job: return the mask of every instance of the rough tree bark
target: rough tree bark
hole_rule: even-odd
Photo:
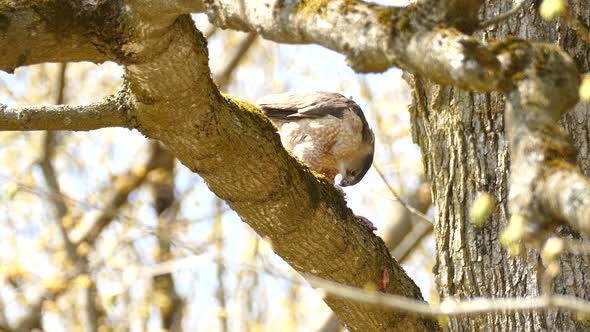
[[[481,94],[463,91],[452,87],[442,87],[416,75],[408,79],[413,88],[414,102],[411,112],[414,141],[421,146],[425,168],[432,185],[432,194],[436,209],[437,264],[435,268],[436,282],[441,297],[453,296],[463,298],[479,296],[494,297],[540,295],[539,250],[527,250],[525,257],[510,257],[498,241],[500,232],[505,226],[510,215],[508,200],[510,156],[504,131],[505,98],[498,93]],[[588,72],[590,51],[587,45],[562,23],[546,22],[538,15],[538,2],[534,5],[529,3],[519,15],[478,35],[482,37],[502,39],[512,35],[530,40],[540,40],[558,44],[574,57],[580,72]],[[450,319],[450,328],[454,331],[481,331],[484,325],[486,331],[588,331],[590,323],[577,320],[573,314],[537,313],[493,314],[478,317]],[[555,283],[554,291],[587,299],[590,295],[590,258],[577,255],[564,255],[561,260],[562,273]],[[588,108],[578,104],[575,110],[563,116],[563,122],[579,150],[578,160],[585,174],[590,174],[590,159],[587,152],[588,142]],[[498,203],[493,215],[483,228],[474,227],[468,220],[470,204],[478,191],[492,193]],[[487,18],[509,9],[514,4],[509,0],[487,1],[482,11]],[[590,13],[587,1],[568,1],[572,10],[588,27],[590,20]],[[577,237],[569,228],[563,227],[559,232],[565,236]]]
[[[286,2],[277,0],[261,0],[258,4],[236,0],[197,1],[185,0],[151,1],[149,6],[135,0],[77,2],[68,0],[24,1],[0,2],[0,69],[10,71],[20,66],[49,61],[116,61],[126,67],[126,83],[118,96],[87,107],[0,107],[0,130],[91,130],[111,125],[138,130],[148,137],[160,140],[186,166],[203,177],[213,192],[225,200],[254,230],[272,240],[274,250],[298,271],[358,287],[379,282],[385,269],[391,277],[385,291],[421,300],[419,290],[390,256],[382,242],[360,225],[332,185],[314,175],[284,151],[270,123],[248,104],[221,95],[210,77],[205,40],[185,13],[204,9],[212,22],[220,27],[255,32],[269,39],[289,43],[316,43],[347,55],[350,65],[359,72],[381,71],[396,65],[418,76],[408,79],[413,83],[415,103],[411,110],[415,141],[421,146],[437,209],[436,224],[438,263],[436,270],[440,294],[461,297],[534,295],[539,293],[538,252],[529,250],[524,258],[509,258],[497,239],[509,216],[508,205],[531,218],[548,219],[543,213],[547,211],[589,234],[590,222],[581,214],[560,212],[553,192],[508,197],[510,157],[507,147],[514,149],[518,132],[531,132],[531,140],[547,138],[541,129],[556,129],[544,121],[569,108],[577,99],[578,76],[568,56],[555,47],[505,38],[509,34],[549,41],[556,40],[575,57],[581,69],[588,70],[588,50],[566,27],[542,22],[535,6],[528,7],[524,16],[485,34],[504,38],[502,42],[485,44],[467,34],[477,29],[481,0],[426,0],[405,9],[383,7],[352,0]],[[440,327],[433,321],[329,296],[325,300],[351,331],[435,331]],[[538,313],[498,314],[450,320],[452,330],[558,330],[585,330],[590,324],[576,321],[572,314]],[[587,298],[588,281],[585,275],[590,263],[585,257],[565,256],[560,263],[564,274],[556,281],[555,291]],[[500,203],[484,229],[475,229],[467,222],[468,208],[477,191],[490,191]],[[540,148],[538,160],[533,160],[536,176],[543,170],[560,175],[572,171],[544,164],[568,159],[525,140],[521,146]],[[585,117],[572,112],[565,117],[566,127],[575,134],[587,133]],[[582,199],[567,201],[570,207],[590,208],[590,181],[579,178]],[[482,10],[489,17],[512,6],[509,1],[495,1]],[[589,21],[585,0],[571,1],[573,11]],[[505,102],[499,91],[510,97],[508,134],[505,138]],[[586,142],[582,137],[576,143],[584,153]],[[512,164],[517,160],[531,161],[514,152]],[[461,91],[457,87],[472,91],[496,93],[486,95]],[[547,119],[531,118],[533,110]],[[584,154],[580,154],[580,163],[587,167]],[[573,232],[563,228],[562,233],[574,237]],[[532,183],[524,181],[519,193]],[[542,177],[530,177],[546,185]]]

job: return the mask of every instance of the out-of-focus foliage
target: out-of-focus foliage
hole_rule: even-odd
[[[171,297],[157,286],[154,276],[172,272],[174,288],[182,300],[180,325],[187,331],[282,331],[312,331],[318,329],[330,312],[320,297],[278,257],[272,253],[272,244],[260,238],[213,196],[199,177],[177,163],[174,172],[174,201],[167,212],[158,215],[153,208],[152,184],[167,175],[158,169],[146,173],[146,163],[150,156],[149,142],[136,132],[119,129],[107,129],[91,132],[55,132],[55,150],[51,158],[67,213],[62,219],[56,218],[54,195],[39,164],[46,149],[44,132],[0,133],[0,322],[7,319],[12,325],[35,312],[34,304],[40,302],[41,318],[38,323],[47,331],[88,330],[89,302],[97,315],[94,323],[99,331],[158,330],[163,326],[162,317],[175,307]],[[410,102],[409,91],[398,70],[376,75],[357,75],[347,66],[344,57],[321,47],[281,45],[257,39],[241,60],[225,90],[232,95],[252,101],[265,94],[293,90],[339,91],[354,98],[364,109],[377,136],[376,162],[402,198],[421,183],[422,172],[419,153],[411,141],[407,106]],[[55,103],[59,87],[59,63],[17,69],[14,75],[0,73],[0,101],[9,104],[32,104]],[[122,69],[111,63],[100,64],[67,64],[63,102],[71,104],[90,103],[115,92],[121,81]],[[376,233],[383,236],[397,203],[372,169],[359,185],[346,189],[350,206],[356,213],[367,217],[381,230]],[[215,31],[209,39],[211,66],[214,75],[222,72],[244,38],[244,34],[228,31]],[[428,239],[407,260],[406,268],[427,294],[431,290],[432,240]],[[81,233],[106,214],[114,215],[96,239],[75,243]],[[132,188],[125,205],[109,209],[110,199],[117,191]],[[81,263],[72,260],[61,230],[66,230]],[[203,31],[212,31],[203,16],[194,16]],[[170,253],[161,247],[162,243],[170,243]],[[95,287],[97,296],[84,296]],[[158,218],[168,218],[164,224]]]

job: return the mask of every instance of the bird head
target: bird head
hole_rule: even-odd
[[[374,150],[374,136],[371,135],[370,141],[365,143],[365,148],[360,151],[351,159],[340,163],[339,168],[341,179],[339,183],[341,187],[351,186],[360,182],[370,168],[373,162]]]

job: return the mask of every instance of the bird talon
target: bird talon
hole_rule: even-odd
[[[363,216],[359,216],[357,215],[356,217],[358,221],[363,222],[372,233],[375,233],[373,232],[379,229],[371,222],[371,221],[364,217]]]
[[[343,188],[337,185],[334,185],[335,188],[339,191],[342,196],[345,202],[346,200],[347,202],[347,196],[346,192],[342,189]]]
[[[385,268],[384,267],[382,274],[380,285],[380,291],[384,292],[389,282],[389,273],[387,269]]]

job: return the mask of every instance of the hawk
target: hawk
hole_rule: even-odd
[[[336,175],[341,174],[339,185],[343,187],[357,184],[364,176],[372,165],[374,152],[374,135],[368,124],[361,108],[353,100],[338,93],[326,92],[299,92],[268,95],[258,100],[257,105],[278,129],[283,146],[313,170],[333,181]]]

